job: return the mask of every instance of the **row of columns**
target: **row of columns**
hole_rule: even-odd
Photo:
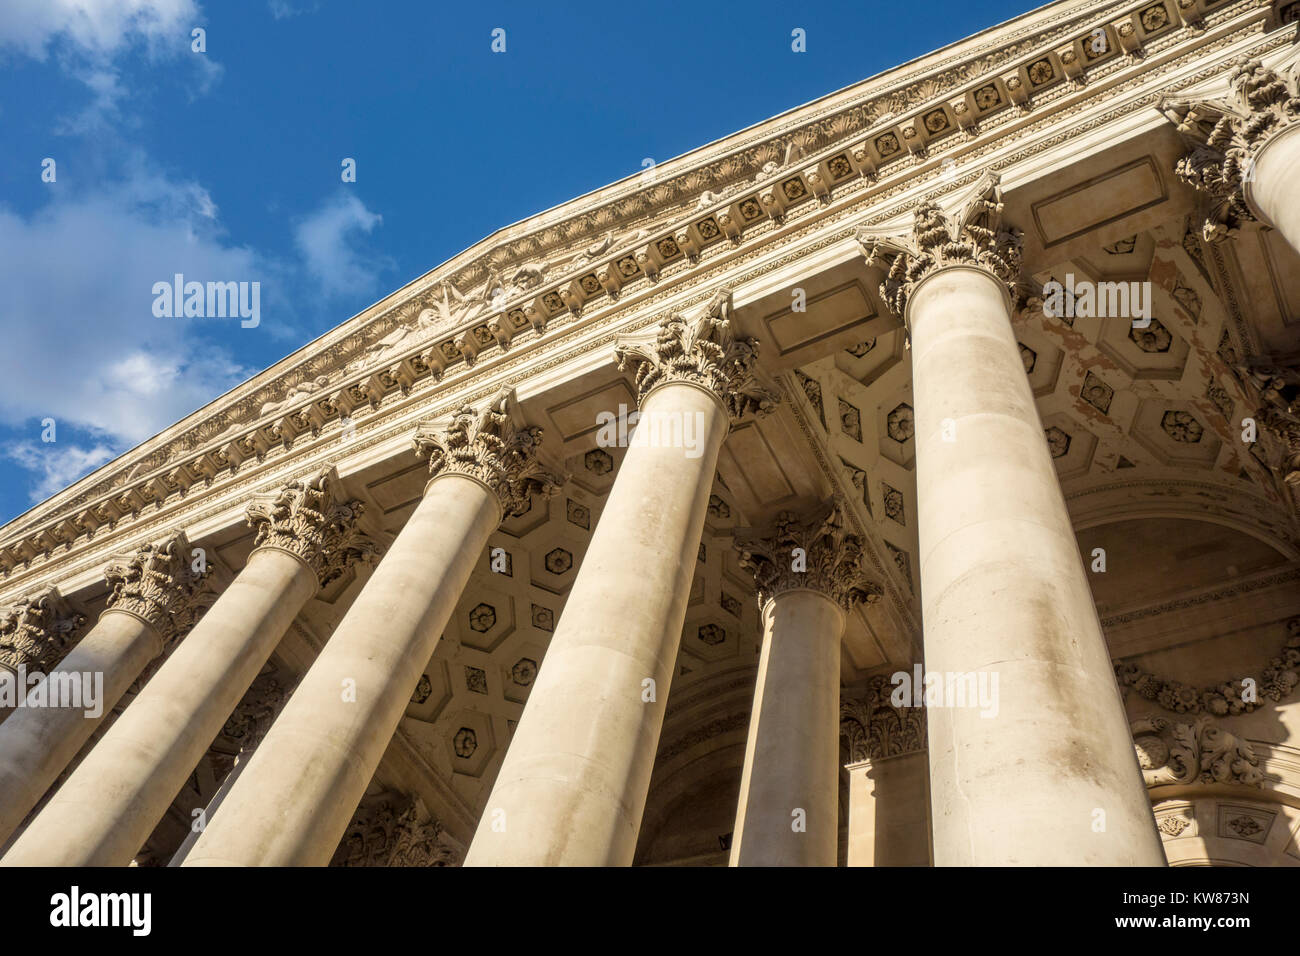
[[[1160,865],[1164,860],[1084,570],[1011,326],[1011,286],[1019,277],[1020,234],[1003,225],[995,180],[955,212],[923,203],[907,236],[859,235],[868,259],[888,269],[881,293],[908,326],[912,351],[925,666],[941,675],[997,671],[1001,701],[991,720],[977,708],[931,708],[927,729],[935,864]],[[755,377],[756,342],[735,336],[724,294],[689,320],[672,314],[648,334],[619,342],[620,365],[635,371],[642,422],[693,423],[701,442],[691,450],[637,442],[627,452],[469,849],[466,865],[625,865],[633,859],[719,449],[735,420],[770,409],[776,396]],[[183,632],[190,633],[0,860],[2,864],[121,865],[140,848],[296,615],[324,585],[376,550],[358,527],[360,504],[338,499],[336,476],[326,470],[249,509],[258,540],[246,566],[216,601],[181,531],[108,568],[110,606],[55,672],[104,674],[105,713]],[[340,840],[489,536],[502,520],[563,482],[539,460],[540,429],[518,426],[504,392],[480,411],[463,407],[443,429],[422,429],[415,443],[430,463],[430,479],[420,503],[241,773],[224,787],[220,809],[194,841],[182,865],[324,865]],[[837,832],[839,645],[848,611],[880,593],[862,574],[862,543],[846,531],[835,503],[812,516],[781,515],[772,534],[737,541],[759,588],[764,635],[731,856],[732,865],[834,865]],[[1247,62],[1232,76],[1237,106],[1283,118],[1242,131],[1241,110],[1226,110],[1179,171],[1219,204],[1269,222],[1300,249],[1300,136],[1294,132],[1294,80]],[[68,710],[22,708],[0,723],[0,845],[9,838],[102,721]],[[1182,115],[1184,133],[1204,122],[1205,110]]]

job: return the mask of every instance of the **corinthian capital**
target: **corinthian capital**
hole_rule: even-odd
[[[759,381],[755,374],[758,345],[756,339],[735,336],[731,318],[731,295],[726,290],[718,292],[695,317],[688,319],[676,313],[669,313],[652,333],[621,338],[614,349],[621,370],[630,365],[634,368],[639,403],[643,404],[648,393],[658,385],[676,382],[696,384],[716,395],[726,408],[733,422],[750,413],[764,414],[773,409],[779,400],[778,393]]]
[[[329,466],[307,478],[290,482],[272,497],[255,502],[247,510],[247,520],[256,531],[255,548],[272,548],[287,552],[299,558],[313,570],[322,589],[340,576],[355,562],[373,560],[379,549],[357,526],[365,506],[358,500],[339,500],[337,472]]]
[[[206,571],[209,558],[198,563],[186,533],[177,529],[160,542],[145,544],[133,554],[117,558],[103,573],[112,588],[108,601],[109,609],[127,612],[153,626],[167,645],[182,633],[188,631],[216,597],[209,585]]]
[[[431,423],[421,424],[414,439],[417,453],[429,459],[431,479],[444,474],[460,474],[479,480],[496,494],[507,517],[527,512],[533,493],[552,494],[564,483],[564,477],[546,468],[537,456],[544,432],[537,426],[516,427],[511,412],[513,402],[511,390],[504,387],[479,411],[469,406],[460,407],[445,426],[436,427]]]
[[[1238,59],[1228,79],[1229,90],[1224,96],[1163,100],[1159,108],[1177,127],[1189,144],[1189,152],[1176,163],[1175,174],[1206,196],[1208,207],[1202,230],[1207,241],[1218,241],[1235,232],[1243,223],[1257,220],[1257,216],[1247,203],[1246,187],[1252,179],[1256,156],[1268,141],[1300,120],[1300,100],[1294,64],[1280,72],[1264,66],[1259,60]]]
[[[932,273],[952,266],[974,266],[986,270],[1007,287],[1011,296],[1020,274],[1022,238],[1020,230],[1003,227],[1001,221],[1003,206],[998,178],[990,173],[951,213],[932,201],[923,203],[916,208],[912,230],[902,235],[882,234],[859,228],[856,238],[863,248],[868,265],[881,264],[888,272],[880,287],[880,294],[887,305],[900,316],[905,316],[907,303],[916,286]]]
[[[802,516],[783,511],[777,518],[774,532],[767,537],[738,531],[735,543],[741,565],[754,575],[761,607],[780,592],[795,589],[812,589],[822,592],[847,611],[860,603],[874,603],[883,592],[880,587],[868,579],[863,568],[864,551],[862,539],[844,530],[844,515],[840,502],[833,500],[811,513]]]
[[[48,587],[21,598],[11,607],[0,612],[0,666],[15,670],[21,665],[32,671],[48,672],[74,645],[87,618],[75,609],[60,593],[56,587]]]

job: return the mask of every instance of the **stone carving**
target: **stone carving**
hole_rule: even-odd
[[[1261,706],[1263,699],[1279,702],[1289,696],[1300,680],[1300,616],[1286,621],[1287,634],[1280,655],[1268,660],[1258,679],[1252,678],[1255,694],[1242,697],[1247,685],[1244,678],[1229,680],[1201,689],[1173,680],[1158,677],[1131,663],[1114,662],[1115,672],[1121,688],[1133,687],[1142,698],[1155,702],[1168,711],[1181,714],[1210,714],[1218,716],[1233,716],[1251,712]]]
[[[900,316],[905,316],[908,299],[915,288],[923,279],[937,270],[956,265],[972,265],[988,270],[1014,294],[1020,271],[1022,234],[1019,230],[1003,228],[1001,222],[1002,204],[1000,186],[996,175],[988,175],[978,186],[956,214],[949,215],[938,204],[926,202],[917,206],[912,234],[904,237],[879,235],[864,229],[858,231],[856,238],[863,247],[868,265],[881,265],[888,271],[879,291],[885,303]]]
[[[1239,377],[1258,397],[1254,417],[1262,431],[1268,435],[1279,451],[1275,458],[1279,463],[1273,468],[1281,479],[1294,488],[1300,488],[1300,368],[1271,366],[1243,370]]]
[[[74,646],[87,619],[64,598],[56,587],[48,587],[19,599],[15,605],[0,612],[0,666],[15,671],[22,665],[29,671],[48,673]]]
[[[290,553],[312,568],[322,589],[339,577],[355,562],[372,562],[378,553],[377,546],[357,526],[364,507],[360,500],[339,501],[336,492],[337,474],[332,467],[323,469],[308,478],[290,482],[274,496],[254,503],[247,510],[247,521],[256,530],[255,548],[272,548]]]
[[[537,426],[516,427],[511,414],[512,392],[504,387],[479,412],[469,406],[460,407],[445,426],[435,429],[431,423],[422,424],[414,438],[417,454],[429,459],[431,479],[443,474],[462,474],[482,482],[497,495],[506,517],[523,514],[530,508],[532,494],[552,495],[563,485],[566,478],[545,467],[537,456],[544,432]]]
[[[420,799],[385,793],[376,801],[362,801],[329,866],[348,867],[371,867],[392,866],[405,867],[460,866],[466,849],[447,833],[439,822],[426,812]]]
[[[747,414],[766,414],[776,406],[780,396],[755,376],[758,342],[752,338],[737,338],[732,327],[730,291],[717,292],[694,318],[689,320],[676,313],[667,314],[652,335],[619,338],[615,351],[621,369],[633,365],[639,403],[643,404],[647,395],[657,385],[673,382],[689,382],[706,388],[721,399],[734,424]]]
[[[1264,775],[1258,766],[1259,760],[1248,742],[1219,727],[1210,716],[1202,716],[1191,724],[1179,723],[1160,717],[1141,719],[1131,725],[1135,749],[1145,782],[1148,787],[1202,783],[1235,784],[1257,787],[1262,785]]]
[[[925,728],[925,712],[923,707],[895,707],[891,700],[894,687],[887,675],[881,674],[868,679],[865,696],[861,699],[845,699],[840,704],[840,735],[846,746],[849,761],[875,760],[924,750],[926,745]]]
[[[789,511],[779,514],[772,535],[760,536],[751,531],[738,531],[734,540],[742,566],[755,576],[760,608],[777,594],[790,589],[810,588],[821,591],[848,611],[860,603],[874,603],[884,592],[866,577],[864,547],[860,537],[845,531],[843,503],[833,499],[810,515],[800,517]]]
[[[189,630],[216,598],[208,582],[208,573],[195,570],[191,545],[184,531],[176,530],[160,542],[146,544],[133,554],[119,557],[105,569],[104,575],[112,589],[108,602],[109,609],[130,613],[154,627],[167,645]]]
[[[1246,202],[1243,188],[1253,174],[1253,165],[1261,148],[1272,137],[1300,119],[1300,95],[1293,66],[1279,73],[1263,65],[1258,59],[1238,59],[1229,77],[1230,90],[1225,97],[1200,100],[1165,100],[1160,108],[1191,144],[1191,149],[1175,166],[1176,175],[1206,195],[1208,207],[1201,228],[1206,241],[1218,241],[1236,232],[1244,224],[1257,218]]]

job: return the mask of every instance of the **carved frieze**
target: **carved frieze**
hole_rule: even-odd
[[[510,389],[502,389],[478,411],[466,405],[454,413],[449,423],[440,427],[427,423],[420,426],[414,441],[417,453],[428,459],[431,479],[443,474],[458,473],[477,479],[495,492],[507,517],[522,514],[530,508],[533,494],[551,495],[564,484],[565,477],[547,468],[538,457],[543,434],[539,426],[516,427],[511,411],[514,402]]]
[[[1201,783],[1236,784],[1255,787],[1262,786],[1264,774],[1259,768],[1259,760],[1248,742],[1222,728],[1210,716],[1202,716],[1193,723],[1177,723],[1166,718],[1156,717],[1138,720],[1131,725],[1135,749],[1145,782],[1148,787]]]
[[[759,535],[749,531],[738,531],[734,540],[742,567],[754,574],[760,607],[783,591],[806,588],[821,591],[847,611],[859,604],[875,602],[884,590],[867,576],[862,538],[846,531],[842,502],[833,500],[810,514],[798,515],[787,511],[780,514],[771,535]]]
[[[176,530],[160,542],[146,544],[130,555],[119,557],[105,569],[105,576],[112,589],[108,602],[109,609],[127,612],[154,626],[166,646],[189,630],[217,597],[209,585],[206,561],[196,570],[196,559],[185,531]]]
[[[337,494],[338,478],[333,468],[325,468],[308,478],[290,482],[273,497],[255,502],[247,510],[247,519],[256,532],[255,548],[272,548],[293,554],[313,569],[322,589],[338,578],[354,563],[372,561],[377,556],[378,548],[357,525],[365,507],[357,500],[340,501]]]
[[[80,637],[87,618],[64,598],[56,587],[49,587],[22,598],[11,607],[0,611],[0,666],[16,671],[19,666],[24,666],[28,671],[48,673],[71,649]]]
[[[1279,73],[1265,66],[1257,59],[1242,58],[1235,64],[1228,80],[1230,91],[1222,97],[1193,100],[1166,100],[1160,107],[1190,143],[1190,151],[1176,163],[1175,172],[1180,178],[1206,195],[1208,208],[1203,223],[1203,234],[1207,241],[1218,241],[1237,231],[1242,224],[1257,219],[1247,202],[1244,187],[1252,179],[1255,160],[1265,143],[1300,120],[1300,96],[1293,64]]]
[[[730,292],[719,291],[693,318],[688,319],[676,313],[669,313],[651,334],[620,338],[615,349],[620,369],[633,366],[639,403],[643,403],[650,391],[658,385],[676,382],[692,383],[710,391],[722,401],[734,424],[748,414],[766,414],[776,407],[780,394],[755,376],[758,342],[754,338],[736,336],[732,323]]]

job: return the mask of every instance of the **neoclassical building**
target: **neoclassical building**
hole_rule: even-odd
[[[1300,59],[1295,0],[1063,0],[497,232],[0,530],[0,665],[13,674],[50,674],[40,688],[101,686],[100,708],[11,701],[0,716],[0,863],[7,865],[1286,865],[1300,865]]]

